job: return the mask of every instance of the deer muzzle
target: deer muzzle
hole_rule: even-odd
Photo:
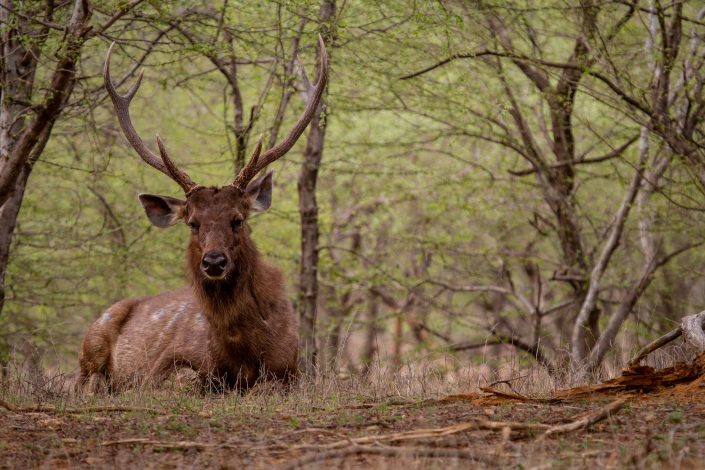
[[[201,269],[208,278],[214,280],[223,279],[228,262],[226,255],[224,253],[217,251],[208,251],[203,257],[201,263]]]

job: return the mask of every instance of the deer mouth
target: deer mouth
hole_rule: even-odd
[[[210,273],[205,270],[202,267],[201,271],[206,280],[209,281],[216,282],[225,280],[227,278],[229,271],[225,270],[221,272],[215,273]]]
[[[224,253],[215,251],[210,251],[203,256],[201,263],[201,270],[207,279],[215,281],[221,280],[225,278],[227,274],[227,266],[230,264],[227,257]]]

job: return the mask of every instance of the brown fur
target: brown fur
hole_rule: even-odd
[[[181,203],[172,208],[174,220],[200,225],[190,238],[186,255],[190,285],[177,290],[150,297],[121,300],[109,308],[87,331],[80,353],[80,386],[95,391],[104,377],[111,390],[119,390],[136,383],[147,381],[160,382],[178,367],[189,367],[195,370],[205,383],[217,383],[240,389],[249,387],[262,377],[287,380],[296,372],[298,347],[298,321],[286,294],[282,273],[275,267],[263,261],[250,237],[250,230],[246,220],[259,204],[269,206],[256,198],[264,192],[258,185],[268,177],[271,198],[271,175],[267,175],[243,192],[236,188],[199,188],[191,193],[185,202],[169,199],[170,203]],[[214,250],[224,253],[228,261],[224,277],[217,280],[210,279],[200,267],[204,254]],[[234,229],[232,224],[235,219],[243,221],[240,227]],[[143,202],[149,216],[151,209]]]

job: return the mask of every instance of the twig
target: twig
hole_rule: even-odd
[[[148,438],[131,438],[127,439],[108,441],[101,442],[101,446],[111,446],[124,444],[141,443],[149,443],[151,440]]]
[[[550,425],[535,423],[528,423],[497,421],[491,421],[478,419],[472,421],[439,428],[419,429],[397,433],[380,435],[365,436],[340,440],[332,443],[314,446],[308,445],[303,445],[291,447],[288,450],[331,449],[338,449],[343,448],[351,444],[358,445],[385,442],[397,442],[418,439],[437,438],[472,430],[484,430],[501,431],[507,428],[517,431],[545,431],[551,428]]]
[[[219,443],[215,443],[192,441],[164,441],[152,440],[148,438],[128,438],[125,439],[109,441],[105,441],[100,444],[102,446],[113,446],[129,444],[138,444],[149,445],[163,448],[180,449],[196,448],[197,449],[224,448],[236,449],[242,447],[238,444],[226,442]]]
[[[124,406],[89,406],[81,408],[64,408],[51,406],[33,405],[34,406],[20,407],[14,406],[3,400],[0,400],[0,407],[1,407],[13,412],[39,412],[54,413],[75,414],[79,414],[91,412],[137,412],[160,413],[159,411],[151,408],[147,408]]]
[[[513,431],[532,431],[547,430],[551,427],[547,424],[535,423],[523,423],[517,422],[495,421],[489,421],[483,420],[478,423],[478,429],[493,430],[497,430],[501,431],[505,429],[510,429]]]
[[[510,393],[506,392],[496,389],[491,386],[486,387],[480,387],[481,391],[498,397],[512,400],[523,401],[528,401],[531,399],[515,392]]]
[[[638,134],[631,138],[625,143],[609,153],[600,157],[586,158],[559,163],[551,165],[547,168],[554,169],[564,167],[569,165],[590,164],[602,162],[619,157],[623,154],[626,149],[639,138]],[[521,170],[508,170],[508,172],[514,176],[526,176],[535,173],[537,170],[533,168]]]
[[[529,373],[524,375],[518,376],[512,378],[500,380],[497,380],[489,384],[488,387],[491,388],[495,387],[497,385],[502,384],[506,384],[514,393],[519,394],[513,388],[511,384],[511,382],[515,381],[519,379],[528,377]]]
[[[354,455],[364,454],[391,457],[400,457],[404,456],[425,457],[450,458],[473,460],[489,463],[491,462],[490,457],[482,456],[469,451],[453,449],[427,448],[405,448],[383,447],[359,446],[351,446],[346,448],[317,453],[308,454],[294,461],[279,467],[282,470],[287,470],[305,467],[313,463],[338,458],[343,458]]]
[[[126,14],[143,2],[145,0],[133,0],[128,3],[124,5],[120,8],[109,18],[101,25],[95,28],[88,32],[87,36],[91,37],[102,34],[116,22]]]
[[[549,436],[567,433],[587,428],[611,416],[617,412],[623,407],[627,400],[628,399],[622,398],[610,403],[596,412],[587,415],[581,418],[566,424],[558,425],[550,428],[538,439],[543,439]]]
[[[5,10],[12,14],[20,17],[27,21],[34,22],[43,26],[46,28],[62,31],[65,29],[64,25],[47,21],[44,21],[38,18],[34,15],[26,15],[18,11],[11,8],[5,4],[0,4],[0,8]]]

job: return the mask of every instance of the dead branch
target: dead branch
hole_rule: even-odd
[[[408,440],[428,438],[436,438],[476,429],[478,424],[474,421],[468,422],[440,428],[424,429],[418,429],[404,432],[382,435],[366,436],[338,441],[319,447],[329,449],[342,448],[350,444],[368,444],[378,442],[396,442]]]
[[[509,429],[513,431],[535,431],[546,430],[551,427],[547,424],[535,423],[525,423],[501,421],[492,421],[482,420],[478,422],[478,428],[485,430],[502,431],[505,429]]]
[[[467,422],[439,428],[425,428],[396,433],[379,435],[364,436],[336,441],[328,444],[318,445],[314,446],[310,445],[300,445],[287,448],[290,450],[333,449],[340,449],[350,445],[360,445],[385,442],[396,442],[419,439],[432,439],[469,431],[474,430],[482,430],[501,431],[507,428],[514,431],[546,431],[552,427],[546,424],[499,421],[492,421],[481,419],[476,419]]]
[[[676,339],[682,335],[682,330],[680,326],[649,343],[640,350],[638,352],[627,364],[628,369],[637,366],[638,366],[641,361],[652,352],[662,347]]]
[[[279,467],[283,470],[294,469],[306,467],[313,463],[325,461],[338,458],[344,458],[356,455],[373,455],[389,457],[401,457],[405,456],[420,457],[453,458],[480,461],[486,463],[497,463],[493,459],[469,451],[453,449],[425,448],[414,447],[410,448],[378,447],[364,446],[351,446],[349,447],[325,452],[308,454],[294,461]]]
[[[90,406],[79,408],[66,408],[51,406],[35,405],[23,407],[18,407],[10,404],[4,400],[0,400],[0,407],[7,409],[9,411],[20,413],[27,412],[39,412],[65,414],[80,414],[94,412],[136,412],[161,413],[157,410],[150,408],[123,406]]]
[[[483,342],[471,343],[456,343],[449,346],[448,350],[452,352],[458,352],[471,350],[476,349],[484,348],[488,346],[506,345],[513,346],[501,340],[496,339],[494,340],[488,340]]]
[[[542,398],[530,397],[522,395],[517,393],[511,392],[506,392],[490,387],[480,387],[480,390],[485,393],[489,394],[493,397],[500,399],[507,400],[513,400],[523,402],[550,403],[559,402],[562,399],[553,397],[547,398]]]
[[[585,397],[594,396],[598,394],[613,394],[636,391],[646,393],[663,388],[685,383],[689,383],[705,375],[705,352],[690,363],[680,362],[671,367],[656,369],[646,366],[636,366],[624,370],[621,375],[601,383],[576,387],[569,389],[557,391],[553,396],[554,399],[563,400],[573,400]]]
[[[705,351],[705,333],[703,333],[703,325],[705,322],[705,310],[696,315],[685,316],[681,321],[681,325],[651,342],[642,348],[627,364],[628,368],[632,368],[636,366],[650,353],[662,347],[683,335],[685,342],[699,352]],[[684,328],[689,332],[684,335]]]
[[[543,439],[556,434],[563,434],[587,428],[615,414],[623,407],[627,400],[626,398],[620,398],[610,403],[596,412],[587,415],[581,418],[565,424],[554,426],[547,430],[545,432],[539,439]]]
[[[528,401],[529,398],[517,393],[511,392],[513,393],[504,392],[500,390],[496,389],[491,386],[486,387],[479,387],[482,392],[490,394],[497,397],[511,400],[522,401]]]
[[[529,376],[529,374],[526,374],[514,377],[508,379],[498,380],[492,382],[487,386],[491,388],[496,386],[497,385],[502,384],[506,384],[514,393],[518,393],[517,392],[513,390],[511,383],[512,382]]]
[[[100,446],[112,446],[125,444],[129,444],[138,443],[143,444],[151,442],[155,442],[147,438],[130,438],[126,439],[117,440],[109,441],[103,441]]]
[[[227,442],[219,443],[215,443],[192,441],[164,441],[152,440],[148,438],[129,438],[120,440],[106,441],[102,442],[100,446],[113,446],[129,444],[138,444],[149,445],[163,448],[178,449],[186,449],[193,448],[200,449],[223,448],[240,448],[241,446],[237,444]]]

